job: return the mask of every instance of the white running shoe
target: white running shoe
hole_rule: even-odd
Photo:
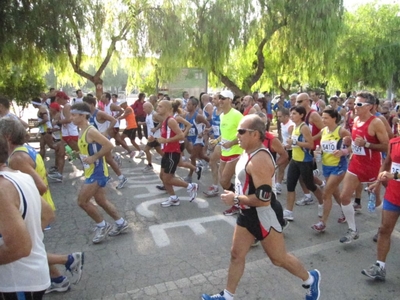
[[[192,188],[188,190],[188,192],[190,196],[190,202],[192,202],[197,197],[198,185],[197,183],[192,183]]]

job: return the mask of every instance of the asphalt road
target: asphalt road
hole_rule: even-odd
[[[202,193],[211,183],[211,173],[207,169],[199,182],[200,190],[196,201],[189,203],[187,193],[183,188],[177,191],[181,201],[181,206],[164,208],[159,205],[167,196],[154,187],[158,182],[159,160],[154,159],[155,172],[143,173],[144,160],[125,157],[122,172],[130,179],[123,190],[116,190],[117,178],[111,170],[113,179],[108,188],[108,196],[129,222],[129,229],[119,236],[108,238],[100,244],[92,244],[94,223],[76,204],[77,193],[83,181],[81,162],[66,163],[63,183],[50,182],[50,186],[57,209],[56,218],[51,230],[45,233],[45,243],[48,251],[56,253],[85,252],[84,272],[80,283],[72,286],[69,292],[47,294],[44,299],[152,299],[156,300],[181,299],[200,299],[202,293],[217,293],[225,287],[230,257],[231,242],[235,220],[234,216],[226,217],[222,213],[226,208],[218,197],[205,198]],[[301,260],[307,269],[318,268],[322,275],[320,300],[349,299],[400,299],[400,259],[398,255],[400,247],[400,232],[395,229],[392,240],[392,250],[387,259],[387,282],[373,282],[361,274],[361,270],[368,267],[375,261],[376,245],[372,240],[380,221],[378,214],[369,214],[366,208],[367,194],[363,194],[364,209],[355,217],[361,238],[347,246],[338,242],[347,229],[347,224],[338,224],[339,207],[334,205],[326,233],[319,234],[311,230],[311,225],[318,221],[316,204],[302,207],[295,207],[295,219],[285,231],[286,248]],[[260,246],[251,249],[247,257],[245,273],[239,285],[235,299],[275,299],[279,300],[304,299],[305,290],[301,286],[301,281],[282,269],[272,265]],[[286,200],[286,192],[283,184],[283,194],[278,197],[284,206]],[[46,161],[47,168],[53,164],[53,154],[49,151],[50,161]],[[179,169],[177,174],[184,177],[187,171]],[[298,198],[303,196],[299,190]],[[107,221],[112,220],[104,214]]]

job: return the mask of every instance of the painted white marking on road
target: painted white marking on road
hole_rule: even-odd
[[[160,203],[166,200],[166,196],[162,198],[158,198],[153,200],[151,200],[144,202],[137,206],[136,211],[141,215],[145,217],[150,218],[154,217],[155,213],[148,208],[152,205]],[[205,208],[209,207],[209,205],[208,201],[201,198],[196,198],[192,203],[197,205],[200,208]],[[179,197],[180,201],[189,201],[189,197]],[[137,197],[136,195],[135,198]]]
[[[222,215],[217,215],[213,216],[207,217],[202,218],[192,219],[181,221],[165,223],[157,225],[153,225],[148,228],[152,234],[154,240],[158,247],[165,247],[170,245],[170,240],[166,232],[166,229],[181,227],[185,227],[186,226],[190,228],[195,234],[195,235],[199,235],[205,233],[206,229],[201,225],[204,223],[219,221],[224,221],[228,223],[233,226],[236,224],[236,218],[233,218]]]

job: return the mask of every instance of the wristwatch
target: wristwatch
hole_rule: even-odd
[[[398,177],[398,173],[397,170],[394,174],[394,180],[398,180],[399,178]]]
[[[240,203],[239,195],[235,194],[234,199],[234,203],[235,205],[239,205]]]
[[[369,148],[371,144],[368,142],[365,143],[365,148]]]

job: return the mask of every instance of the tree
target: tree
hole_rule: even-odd
[[[300,77],[305,80],[320,78],[316,72],[323,70],[330,52],[330,46],[334,44],[341,25],[343,9],[341,0],[259,0],[258,2],[249,0],[189,0],[178,3],[173,0],[163,1],[161,8],[163,17],[151,20],[158,26],[149,27],[150,35],[158,35],[154,32],[155,28],[170,28],[161,42],[153,46],[150,42],[148,48],[158,53],[160,58],[163,62],[172,61],[171,57],[176,57],[177,53],[180,57],[185,59],[188,66],[204,67],[210,72],[221,82],[236,94],[242,95],[250,92],[252,87],[262,79],[267,79],[275,85],[279,85],[284,79],[288,80]],[[172,49],[171,44],[179,46]],[[286,76],[289,71],[294,75]],[[177,51],[171,54],[171,49]],[[295,63],[296,70],[292,70]]]
[[[347,12],[345,15],[345,25],[343,33],[338,41],[338,45],[337,52],[335,56],[336,68],[331,80],[337,85],[344,90],[350,90],[356,88],[365,88],[376,89],[382,91],[386,90],[392,81],[395,89],[400,89],[400,16],[400,7],[397,5],[378,5],[374,2],[360,6],[355,12]]]

